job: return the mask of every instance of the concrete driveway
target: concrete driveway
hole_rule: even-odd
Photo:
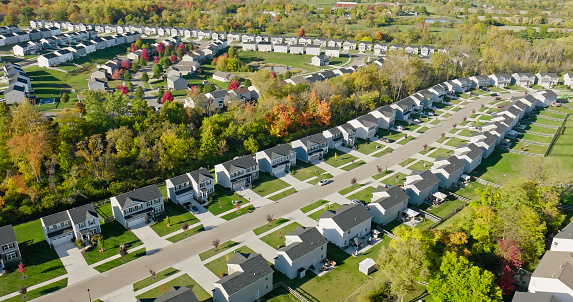
[[[172,243],[165,239],[161,238],[152,228],[144,223],[133,226],[129,229],[142,241],[146,249],[146,253],[147,255],[155,253],[159,251]]]
[[[55,249],[66,270],[68,274],[68,285],[80,282],[91,277],[100,274],[96,270],[90,267],[85,260],[80,251],[73,242],[67,242],[55,246]]]

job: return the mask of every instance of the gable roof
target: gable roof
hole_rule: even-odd
[[[531,276],[532,277],[555,279],[559,280],[565,284],[569,289],[573,289],[573,256],[571,252],[567,252],[547,251],[544,255]]]
[[[136,300],[139,302],[198,302],[198,300],[191,288],[183,286],[173,286],[168,291],[156,298],[142,299]]]
[[[337,126],[341,128],[347,133],[356,133],[356,131],[355,127],[350,124],[348,122],[339,126]]]
[[[81,206],[73,208],[68,210],[69,215],[71,219],[74,224],[77,224],[81,222],[85,222],[88,218],[94,217],[98,217],[97,211],[92,203]]]
[[[15,233],[11,224],[8,225],[0,227],[0,246],[10,243],[16,242],[17,240],[15,234]]]
[[[369,127],[373,125],[378,125],[378,119],[370,114],[367,114],[356,118],[356,120],[366,127]]]
[[[451,174],[465,167],[465,165],[458,157],[454,156],[451,156],[447,157],[437,157],[436,159],[436,163],[440,161],[446,161],[449,163],[438,166],[439,169],[443,169],[445,171],[449,174]]]
[[[554,238],[565,239],[573,239],[573,221],[572,221],[556,235],[555,234]]]
[[[173,177],[169,179],[168,180],[175,186],[182,184],[186,182],[189,182],[190,180],[190,179],[186,172],[185,174],[180,175]]]
[[[372,203],[377,203],[385,209],[388,209],[408,199],[408,195],[398,186],[392,186],[388,188],[383,186],[379,186],[373,193],[379,193],[384,192],[390,196],[385,196],[372,201]]]
[[[422,178],[421,179],[417,179],[407,184],[410,185],[416,188],[420,191],[422,191],[425,189],[435,185],[439,183],[440,179],[436,176],[429,170],[420,171],[416,170],[413,170],[410,175],[418,175]]]
[[[326,211],[321,215],[319,219],[325,219],[330,218],[345,232],[349,230],[363,222],[368,220],[373,217],[363,205],[355,204],[350,205],[348,204],[344,204],[335,211]]]
[[[163,197],[162,193],[159,190],[156,185],[151,185],[144,187],[116,196],[115,197],[122,209],[127,205],[133,201],[140,202],[145,202],[153,200],[159,198]]]
[[[473,143],[469,143],[471,144],[459,144],[456,149],[456,151],[463,148],[469,148],[469,150],[460,152],[460,155],[464,155],[473,160],[474,159],[482,155],[484,151]]]
[[[232,160],[222,163],[221,165],[230,173],[238,169],[244,169],[249,168],[255,166],[257,166],[257,162],[255,161],[254,157],[250,155],[246,155],[246,156],[236,158]]]
[[[299,259],[323,245],[328,242],[318,230],[314,227],[308,227],[308,228],[297,226],[294,231],[288,234],[287,236],[296,236],[300,238],[303,242],[295,242],[288,245],[278,250],[285,252],[288,257],[293,261]]]
[[[312,135],[299,139],[306,147],[309,147],[315,144],[325,144],[328,142],[327,140],[322,133],[317,133]]]
[[[216,283],[221,285],[229,296],[234,294],[248,286],[267,276],[268,275],[273,273],[272,269],[261,255],[253,253],[247,254],[236,253],[229,263],[230,264],[235,264],[241,266],[242,272],[238,271],[222,278],[218,281]]]
[[[546,293],[538,292],[534,293],[524,292],[515,292],[515,294],[512,300],[512,302],[562,302],[562,301],[551,293]]]
[[[294,150],[290,144],[281,144],[274,147],[264,150],[263,152],[272,160],[278,157],[290,155]]]
[[[41,218],[46,226],[57,224],[63,222],[71,220],[68,214],[67,211],[60,211],[62,212],[55,213]]]
[[[194,171],[189,173],[190,178],[196,182],[194,183],[200,183],[206,179],[214,179],[210,172],[205,168],[202,167]]]

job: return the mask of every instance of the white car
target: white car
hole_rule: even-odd
[[[432,112],[427,112],[427,115],[432,116],[434,116],[434,113]]]
[[[421,120],[419,119],[414,119],[413,121],[417,123],[421,123]]]
[[[329,180],[327,179],[323,179],[321,180],[317,183],[321,186],[323,186],[329,183]]]

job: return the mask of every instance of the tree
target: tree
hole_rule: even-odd
[[[131,68],[132,64],[130,60],[124,60],[123,62],[122,60],[121,67],[125,70],[129,70]]]
[[[122,261],[125,261],[125,257],[128,253],[127,246],[125,244],[121,244],[119,248],[118,253],[122,258]]]
[[[128,81],[132,79],[132,77],[129,71],[126,70],[124,73],[123,78],[124,76],[124,79]]]
[[[183,223],[181,227],[184,232],[188,232],[187,231],[189,228],[189,224],[187,223]],[[186,234],[185,234],[186,236],[188,235]]]
[[[134,52],[138,49],[137,48],[135,44],[136,43],[131,43],[130,47],[130,51],[133,52]]]
[[[426,150],[428,146],[427,144],[424,144],[423,147],[424,150]]]
[[[163,55],[165,52],[165,48],[163,43],[158,43],[157,46],[157,52],[161,55]]]
[[[302,27],[300,27],[297,32],[297,36],[300,37],[305,37],[305,29]]]
[[[350,182],[352,186],[353,185],[356,184],[357,180],[355,177],[353,177]]]
[[[19,288],[18,292],[22,295],[22,299],[26,299],[27,287],[23,286]]]
[[[171,102],[175,99],[174,98],[171,92],[167,91],[165,91],[161,99],[161,104],[163,104],[168,101],[169,102]]]
[[[17,165],[21,173],[28,179],[35,179],[37,183],[41,183],[41,174],[44,157],[48,155],[50,151],[48,137],[48,133],[44,131],[41,131],[36,133],[32,132],[16,136],[15,136],[6,143],[13,160]]]
[[[121,73],[118,67],[117,69],[115,69],[111,77],[112,77],[113,80],[120,80],[122,77]]]
[[[269,228],[271,226],[271,222],[274,220],[273,215],[269,214],[267,214],[266,219],[269,224]]]
[[[233,90],[239,88],[239,82],[237,80],[233,80],[229,85],[227,89],[228,91]]]
[[[213,247],[214,245],[215,251],[216,252],[218,251],[217,248],[218,247],[220,243],[220,239],[215,239],[212,242]]]
[[[514,276],[514,272],[507,264],[503,269],[502,274],[497,284],[498,284],[501,289],[502,290],[504,295],[509,296],[511,296],[514,292],[516,288],[513,276]]]
[[[127,95],[128,93],[128,88],[126,86],[118,85],[117,84],[116,90],[121,92],[122,94]]]
[[[440,267],[440,271],[433,276],[428,283],[427,289],[435,301],[439,302],[472,301],[479,301],[490,302],[502,300],[502,291],[495,283],[495,276],[490,272],[473,265],[464,256],[458,256],[453,252],[448,251],[443,255]]]
[[[228,50],[228,54],[229,58],[233,59],[237,58],[237,53],[238,55],[237,49],[235,47],[231,46]]]
[[[149,81],[149,77],[147,72],[143,72],[141,78],[141,80],[145,83],[147,83]]]
[[[178,60],[177,56],[175,55],[171,55],[170,58],[170,60],[173,64],[177,62]]]
[[[142,57],[145,61],[149,61],[150,59],[148,51],[146,48],[143,48],[142,51]]]
[[[100,252],[104,252],[105,250],[105,242],[103,236],[100,236],[97,243]]]
[[[163,72],[163,69],[161,65],[156,63],[153,66],[152,70],[153,74],[153,78],[157,79],[160,78]]]
[[[153,59],[153,64],[158,64],[159,62],[159,57],[158,56],[154,56]]]
[[[455,123],[451,125],[453,126],[451,127],[456,128],[457,127],[457,123]]]
[[[20,262],[17,269],[21,274],[21,279],[25,279],[26,278],[25,274],[27,270],[27,269],[22,262]]]
[[[60,98],[60,101],[64,103],[68,103],[70,98],[70,95],[68,93],[64,92],[64,94],[63,92]]]
[[[251,80],[247,79],[244,81],[244,86],[247,87],[251,86],[252,85]]]
[[[194,85],[189,88],[189,89],[188,95],[191,97],[200,95],[201,93],[201,89],[196,85]]]

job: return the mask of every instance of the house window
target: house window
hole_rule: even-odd
[[[2,251],[6,251],[7,250],[12,249],[16,246],[15,245],[14,243],[10,243],[2,246]]]
[[[16,252],[13,252],[6,255],[6,260],[10,260],[16,258],[17,256]]]
[[[349,235],[351,232],[351,230],[349,230],[348,233]]]
[[[323,250],[324,246],[321,246],[321,250]]]
[[[268,276],[267,277],[266,275],[265,280],[268,280]]]
[[[79,228],[84,228],[85,227],[85,223],[83,222],[79,224]]]
[[[343,245],[346,246],[347,244],[347,240],[345,240]]]
[[[268,287],[270,286],[266,285],[266,289],[270,288]]]
[[[93,220],[89,220],[88,222],[88,226],[89,224],[90,226],[95,224],[95,220],[91,219]]]

